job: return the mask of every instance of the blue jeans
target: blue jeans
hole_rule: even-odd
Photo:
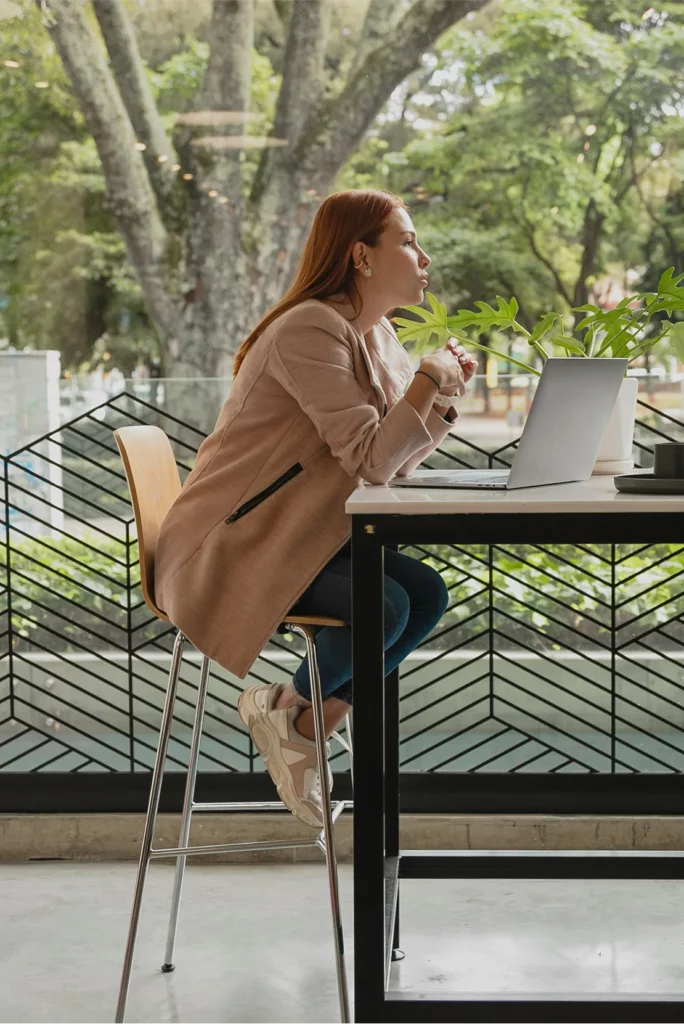
[[[384,554],[384,633],[385,669],[387,676],[430,633],[446,611],[449,601],[448,589],[437,571],[414,558],[386,548]],[[347,627],[318,627],[314,637],[323,698],[332,696],[352,704],[351,557],[351,539],[325,566],[290,610],[294,614],[324,615],[343,619]],[[299,665],[293,680],[295,691],[309,701],[311,697],[308,656]]]

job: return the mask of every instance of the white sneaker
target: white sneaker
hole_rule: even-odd
[[[252,719],[257,715],[273,711],[278,698],[286,684],[275,683],[273,684],[262,684],[250,687],[242,692],[237,703],[237,709],[242,721],[249,729]],[[332,772],[328,763],[327,768],[329,791],[332,792],[334,782]],[[331,754],[331,748],[329,742],[326,742],[326,755],[328,759]],[[301,712],[301,707],[296,709]],[[305,741],[304,737],[300,738]]]
[[[295,707],[256,713],[247,724],[252,739],[263,759],[283,803],[298,819],[315,828],[321,828],[323,824],[322,803],[320,776],[315,743],[297,732],[294,722],[301,709]],[[332,774],[326,762],[330,790],[332,788]],[[329,747],[326,743],[326,750],[329,755]]]
[[[271,711],[284,688],[284,684],[276,683],[274,684],[263,684],[250,687],[242,692],[237,703],[237,710],[244,724],[249,727],[250,721],[255,715]]]

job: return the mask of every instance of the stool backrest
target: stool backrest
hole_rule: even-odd
[[[168,621],[168,617],[156,604],[154,593],[154,572],[156,548],[161,525],[169,509],[181,491],[181,481],[172,448],[167,435],[160,428],[150,425],[122,427],[115,431],[114,435],[124,466],[134,512],[137,531],[142,593],[146,604],[156,616]]]

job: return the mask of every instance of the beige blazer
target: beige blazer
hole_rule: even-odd
[[[426,424],[403,395],[413,377],[414,366],[385,317],[365,337],[353,323],[353,307],[308,299],[279,317],[264,331],[246,355],[212,434],[201,444],[195,465],[162,525],[155,566],[156,602],[195,646],[239,678],[244,678],[278,625],[318,573],[351,536],[351,518],[344,511],[345,501],[359,484],[385,484],[396,474],[408,475],[448,434],[450,423],[432,409]]]

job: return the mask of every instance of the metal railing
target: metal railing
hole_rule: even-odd
[[[684,768],[684,605],[684,545],[472,546],[466,537],[457,544],[401,548],[440,571],[452,597],[443,621],[401,667],[401,749],[403,772],[536,773],[680,773]],[[88,809],[139,804],[106,795],[125,779],[141,793],[152,766],[174,631],[148,613],[140,592],[134,520],[112,430],[131,423],[159,423],[171,438],[182,478],[188,473],[203,431],[125,391],[2,459],[2,507],[0,511],[0,769],[13,783],[10,805],[14,809],[78,806],[86,790]],[[241,688],[255,681],[289,681],[304,650],[301,639],[275,632],[244,682],[214,665],[199,772],[224,792],[228,777],[231,796],[249,796],[264,770],[235,711]],[[200,661],[190,652],[183,669],[169,763],[170,772],[185,768]],[[654,441],[684,439],[684,421],[640,400],[635,449],[639,464],[650,466]],[[491,452],[454,434],[429,459],[428,466],[508,466],[516,440]],[[342,752],[333,763],[337,772],[347,768]],[[24,807],[17,779],[30,795]]]

